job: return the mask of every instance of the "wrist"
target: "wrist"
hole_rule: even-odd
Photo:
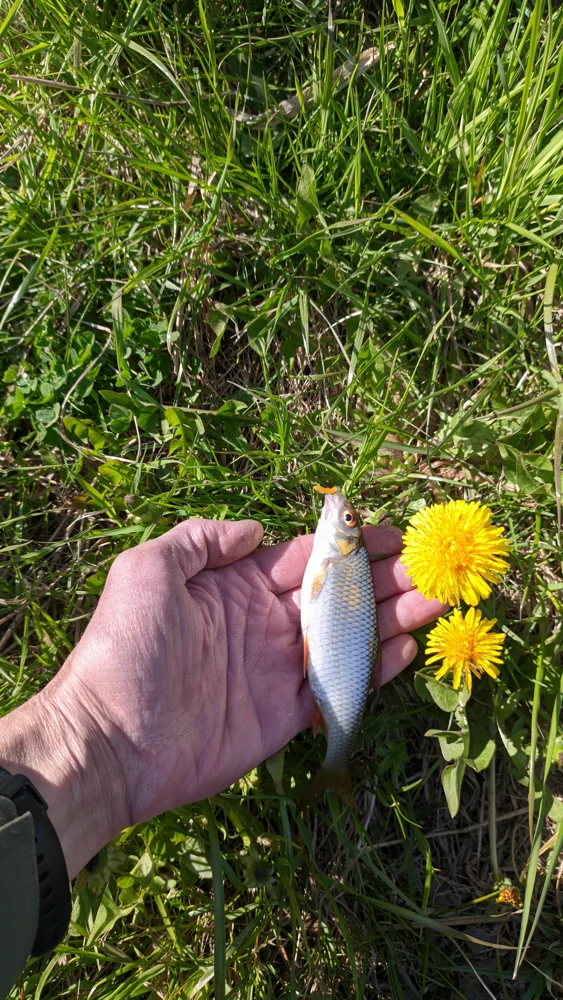
[[[126,811],[125,786],[117,754],[109,739],[76,695],[72,685],[59,676],[27,702],[0,720],[0,765],[12,773],[21,773],[29,777],[48,805],[48,814],[60,840],[70,878],[74,877],[89,860],[128,823]]]

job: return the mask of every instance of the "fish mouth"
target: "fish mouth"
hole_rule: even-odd
[[[330,518],[331,514],[342,502],[344,495],[340,487],[332,487],[331,489],[327,489],[315,487],[316,491],[324,493],[324,501],[321,513],[321,519],[326,520]]]

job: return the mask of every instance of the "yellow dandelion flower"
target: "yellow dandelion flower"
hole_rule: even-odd
[[[509,567],[504,558],[510,551],[508,541],[501,537],[503,529],[494,526],[491,521],[491,510],[478,502],[456,500],[443,504],[437,504],[420,510],[411,518],[404,537],[404,547],[401,559],[409,576],[420,593],[427,598],[437,598],[444,603],[458,605],[461,599],[472,606],[491,594],[490,583],[497,583]]]
[[[435,674],[438,680],[451,669],[453,673],[453,687],[458,690],[463,676],[469,689],[472,685],[472,672],[479,679],[484,672],[493,677],[499,676],[499,669],[495,664],[502,663],[501,648],[506,638],[503,633],[489,633],[497,620],[483,618],[480,610],[470,607],[465,618],[460,609],[455,609],[450,619],[440,618],[436,626],[428,635],[426,664],[429,665],[441,660],[445,661]]]

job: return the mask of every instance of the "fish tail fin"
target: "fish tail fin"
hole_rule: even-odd
[[[323,768],[315,775],[299,800],[298,811],[303,812],[311,808],[326,790],[332,790],[338,793],[348,804],[352,798],[352,783],[350,773],[347,768]]]

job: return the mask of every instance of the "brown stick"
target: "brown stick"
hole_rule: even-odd
[[[277,123],[282,118],[291,119],[299,113],[303,102],[305,106],[309,106],[314,101],[314,89],[312,85],[304,89],[301,96],[297,95],[281,102],[279,106],[271,115],[267,112],[256,115],[248,115],[243,112],[236,115],[236,120],[253,125],[267,122],[270,125]],[[353,59],[347,60],[333,71],[332,86],[337,91],[343,89],[353,75],[360,76],[368,72],[379,59],[381,54],[378,47],[370,47],[362,52],[357,60]],[[388,43],[383,50],[385,54],[396,48],[396,43]]]

